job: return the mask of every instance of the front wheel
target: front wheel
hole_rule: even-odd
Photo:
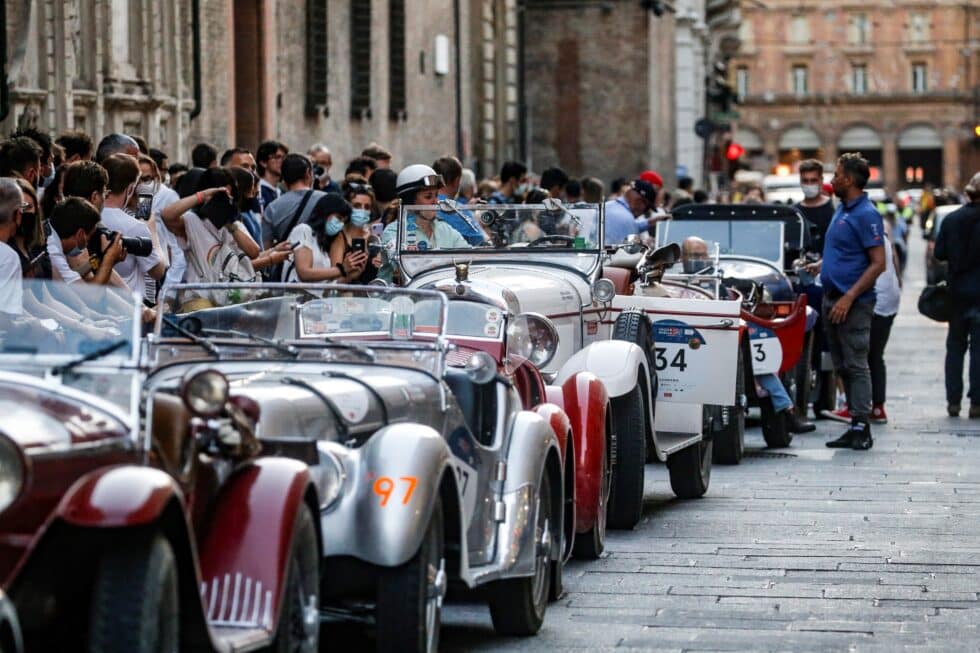
[[[611,399],[614,434],[612,440],[614,444],[611,488],[608,509],[608,526],[617,529],[632,529],[640,520],[642,515],[646,453],[646,413],[642,388],[638,378],[636,385],[627,395]]]
[[[179,635],[178,576],[174,553],[168,540],[160,533],[146,533],[122,537],[105,551],[97,567],[91,605],[89,650],[94,653],[176,653],[180,650]]]
[[[777,412],[774,407],[771,398],[765,397],[760,399],[762,429],[764,440],[769,448],[784,448],[790,446],[793,437],[789,430],[785,412]]]
[[[283,599],[275,640],[268,653],[317,653],[319,640],[319,561],[320,557],[314,522],[309,508],[305,504],[300,506],[296,517],[287,575],[287,584]]]
[[[437,499],[424,537],[419,549],[413,558],[399,567],[382,569],[378,584],[376,610],[377,636],[377,651],[384,653],[399,651],[433,653],[438,650],[441,619],[441,609],[447,586],[443,548],[443,513],[441,500]]]
[[[542,625],[547,607],[552,567],[551,562],[554,539],[550,477],[547,467],[543,471],[539,487],[534,534],[535,560],[534,574],[530,577],[507,579],[494,582],[490,589],[489,605],[493,624],[496,632],[501,635],[528,636],[536,634]]]

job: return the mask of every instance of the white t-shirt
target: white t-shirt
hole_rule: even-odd
[[[187,263],[184,279],[187,283],[209,282],[201,273],[209,267],[209,253],[222,244],[228,244],[236,251],[243,252],[234,239],[234,235],[225,228],[218,230],[210,220],[202,219],[193,211],[187,211],[182,216],[185,231],[186,239],[177,238],[177,242],[183,250]],[[246,229],[240,221],[236,221],[237,228]]]
[[[183,281],[187,266],[184,254],[175,236],[167,228],[164,222],[160,217],[160,212],[180,199],[179,195],[173,190],[168,187],[161,185],[152,200],[151,211],[157,215],[156,225],[161,246],[167,247],[170,255],[170,263],[164,284],[176,284]]]
[[[881,316],[888,316],[895,315],[899,309],[901,294],[901,290],[894,262],[894,253],[890,235],[886,234],[884,238],[884,245],[886,269],[877,279],[875,285],[876,301],[874,309],[874,313]]]
[[[59,278],[67,284],[73,283],[81,280],[81,276],[76,272],[70,268],[65,254],[63,250],[61,239],[53,229],[47,239],[46,245],[49,258],[55,279]]]
[[[130,289],[141,297],[145,295],[145,277],[149,271],[161,262],[155,249],[149,256],[135,256],[128,253],[125,260],[116,264],[113,269],[119,274]],[[126,237],[137,237],[150,239],[150,230],[145,223],[131,216],[121,209],[113,208],[103,208],[101,215],[101,220],[104,226],[110,230],[117,231]]]
[[[4,242],[0,242],[0,312],[12,315],[21,315],[23,311],[23,283],[21,263],[17,252]]]
[[[288,241],[294,243],[299,243],[296,249],[305,248],[312,252],[312,267],[327,269],[332,267],[330,256],[320,248],[315,235],[309,225],[304,223],[296,226],[289,234]],[[282,281],[289,282],[300,282],[295,266],[295,252],[292,259],[284,263]]]

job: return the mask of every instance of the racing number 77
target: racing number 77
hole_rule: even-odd
[[[396,488],[396,483],[391,477],[383,476],[376,479],[373,485],[373,491],[381,497],[380,503],[381,507],[386,507],[390,499]],[[417,485],[417,477],[413,477],[403,476],[398,479],[406,485],[401,503],[407,505]]]

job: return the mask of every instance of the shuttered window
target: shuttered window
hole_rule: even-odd
[[[371,117],[371,52],[372,48],[371,37],[371,0],[351,0],[350,8],[351,30],[351,55],[350,59],[351,81],[351,116],[356,119],[367,118]]]
[[[306,98],[305,107],[307,115],[314,115],[326,107],[328,90],[327,20],[327,0],[307,0],[307,7],[306,50],[307,54],[306,69]]]
[[[405,42],[405,0],[389,0],[389,64],[390,84],[389,93],[390,99],[389,116],[391,120],[400,120],[406,118],[406,65]]]

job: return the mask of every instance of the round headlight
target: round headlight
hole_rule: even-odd
[[[604,304],[611,302],[616,293],[615,286],[611,280],[603,278],[595,280],[592,286],[592,295],[594,300],[599,303]]]
[[[517,355],[529,361],[539,369],[547,365],[552,359],[557,351],[559,342],[558,334],[552,322],[544,316],[534,313],[524,313],[514,318],[508,328],[508,347],[509,353]]]
[[[12,504],[19,495],[23,486],[25,474],[23,458],[18,446],[11,440],[4,436],[0,436],[0,513]]]
[[[218,371],[210,369],[206,369],[191,374],[183,381],[181,395],[188,408],[195,414],[201,417],[215,417],[221,413],[229,396],[229,383],[226,377]]]
[[[320,448],[319,452],[320,494],[320,507],[322,511],[331,507],[340,496],[345,478],[344,468],[339,458],[333,453]]]

